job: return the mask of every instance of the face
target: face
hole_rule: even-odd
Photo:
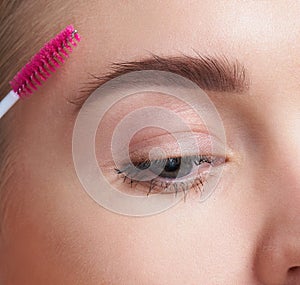
[[[18,103],[12,110],[10,160],[7,172],[12,173],[3,187],[2,228],[0,243],[0,281],[5,284],[144,284],[263,284],[294,285],[300,283],[300,180],[299,175],[300,139],[298,130],[300,123],[299,65],[300,51],[300,4],[296,1],[131,1],[116,4],[109,1],[93,1],[74,5],[74,24],[82,37],[81,43],[73,52],[70,60],[46,82],[44,86],[29,99]],[[189,195],[173,207],[156,215],[135,217],[117,214],[100,206],[84,190],[75,171],[72,154],[72,137],[74,124],[80,108],[69,102],[81,96],[79,91],[90,79],[89,73],[99,76],[109,73],[112,62],[142,61],[151,58],[151,53],[168,59],[184,55],[194,58],[205,56],[223,56],[231,61],[237,61],[245,67],[247,86],[241,93],[231,90],[205,90],[219,114],[226,134],[226,142],[221,142],[226,148],[225,159],[220,162],[224,167],[215,191],[201,204],[198,195]],[[130,190],[130,183],[123,183],[118,175],[109,171],[111,132],[125,115],[142,107],[161,106],[172,111],[193,128],[198,140],[203,140],[200,119],[188,108],[182,107],[177,99],[167,100],[158,93],[150,95],[142,94],[127,98],[121,105],[117,104],[106,112],[97,132],[97,157],[111,183]],[[136,152],[157,147],[167,150],[166,158],[177,156],[173,140],[157,128],[155,133],[145,129],[132,138],[130,145]],[[143,194],[150,187],[144,183],[133,189]],[[105,106],[107,97],[98,96],[97,101]]]

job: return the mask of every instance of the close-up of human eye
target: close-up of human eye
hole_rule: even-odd
[[[210,167],[216,167],[220,164],[225,162],[225,159],[208,156],[196,155],[195,156],[177,157],[172,157],[161,159],[140,161],[138,162],[134,161],[127,165],[125,165],[120,169],[115,168],[115,171],[126,186],[140,191],[144,191],[148,195],[156,193],[167,194],[173,194],[177,195],[178,192],[184,192],[185,196],[191,190],[197,193],[201,193],[202,188],[209,176]]]
[[[198,101],[203,101],[199,110],[195,109],[196,105],[191,105],[183,100],[185,92],[189,96],[193,93],[187,87],[184,92],[180,83],[174,87],[180,95],[180,99],[174,96],[157,92],[143,92],[134,93],[121,99],[113,98],[118,96],[119,92],[115,85],[109,95],[101,94],[101,87],[89,98],[85,104],[84,110],[80,112],[79,118],[77,123],[75,144],[72,149],[75,156],[85,151],[80,145],[87,147],[90,141],[94,146],[97,165],[101,171],[100,175],[108,182],[110,188],[129,195],[144,196],[171,194],[176,197],[179,192],[185,200],[189,191],[193,197],[204,198],[203,192],[206,188],[206,196],[217,188],[217,183],[213,186],[208,186],[208,181],[221,180],[223,168],[227,165],[233,155],[227,144],[224,135],[224,128],[221,122],[218,123],[219,117],[216,109],[209,107],[209,102],[204,103],[204,94],[199,93],[194,96]],[[81,141],[82,134],[89,132],[86,128],[90,125],[92,116],[96,122],[95,139]],[[113,100],[117,101],[108,108],[103,116],[99,120],[98,105],[101,113],[104,105]],[[147,71],[145,81],[147,85],[151,80]],[[82,161],[87,156],[83,154],[75,160]],[[93,198],[96,188],[89,192]],[[87,162],[84,169],[90,167],[91,163]],[[126,82],[126,77],[119,82]],[[149,86],[143,87],[144,82],[141,86],[147,90]],[[101,203],[101,198],[95,200]],[[110,90],[107,84],[105,89]],[[127,86],[121,92],[125,92]],[[80,170],[76,172],[80,175]]]

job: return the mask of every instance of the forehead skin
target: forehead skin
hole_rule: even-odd
[[[299,224],[299,161],[291,158],[300,155],[300,138],[294,127],[299,125],[299,90],[300,74],[298,70],[300,62],[300,3],[295,1],[85,1],[73,5],[72,22],[82,36],[82,41],[69,60],[28,100],[18,103],[8,115],[14,140],[14,178],[9,180],[3,190],[6,197],[0,263],[0,279],[10,284],[144,284],[261,284],[282,284],[289,266],[299,265],[300,261],[280,258],[280,264],[269,255],[265,258],[259,255],[260,245],[275,246],[288,243],[279,230],[286,233]],[[182,204],[157,216],[138,219],[115,215],[98,206],[83,191],[74,171],[71,146],[72,132],[76,116],[75,107],[65,99],[79,96],[79,90],[89,77],[89,73],[100,75],[107,71],[111,62],[138,60],[148,56],[149,52],[164,56],[183,54],[194,55],[195,51],[205,54],[223,54],[230,58],[236,58],[245,65],[251,82],[249,92],[243,95],[223,94],[210,94],[214,103],[222,110],[229,146],[238,156],[242,156],[243,165],[233,164],[216,195],[202,205],[192,202]],[[290,241],[299,252],[299,229]],[[268,268],[269,261],[275,262],[274,272]],[[270,171],[262,177],[264,166]],[[233,180],[238,174],[240,181]]]

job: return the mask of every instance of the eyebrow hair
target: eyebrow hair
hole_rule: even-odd
[[[88,98],[90,93],[106,82],[121,75],[134,71],[150,70],[169,71],[187,78],[195,83],[201,88],[206,91],[238,93],[243,93],[249,89],[249,82],[245,67],[236,59],[231,61],[224,56],[206,56],[196,53],[196,56],[181,55],[179,56],[164,57],[153,54],[148,58],[141,60],[135,61],[115,62],[111,64],[109,73],[99,76],[91,74],[92,80],[88,83],[80,90],[81,96],[73,100],[72,103],[82,105],[84,101]]]

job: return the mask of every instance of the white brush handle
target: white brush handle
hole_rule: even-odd
[[[1,101],[0,102],[0,120],[6,113],[19,99],[20,98],[19,95],[12,90],[4,97],[5,98]]]

